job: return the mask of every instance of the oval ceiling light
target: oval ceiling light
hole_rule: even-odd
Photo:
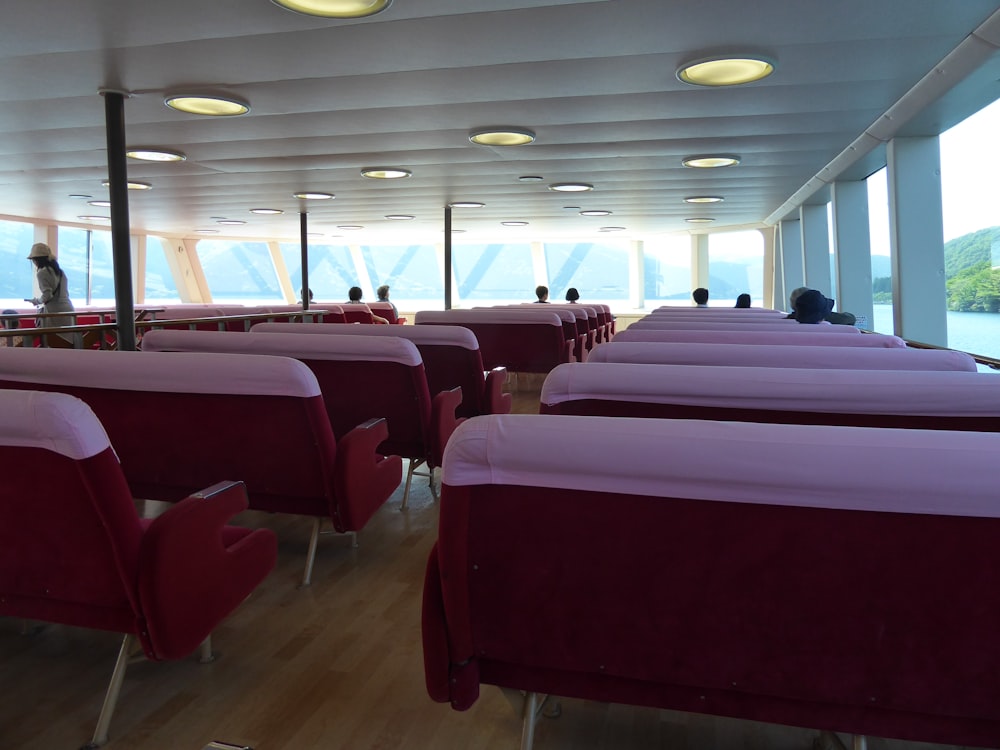
[[[685,221],[689,223],[710,223],[715,221],[715,218],[701,217],[694,217],[690,218],[686,218]]]
[[[157,162],[176,162],[186,160],[186,155],[178,151],[146,147],[127,148],[126,156],[137,160]]]
[[[565,182],[567,183],[555,183],[548,186],[549,190],[560,192],[579,192],[590,191],[594,189],[593,184]]]
[[[110,222],[111,218],[109,216],[93,215],[81,215],[77,218],[83,221],[104,222]]]
[[[293,197],[303,200],[326,200],[335,198],[333,194],[322,192],[305,192],[298,192],[293,194]]]
[[[279,215],[284,213],[284,211],[280,209],[268,208],[253,208],[249,210],[251,213],[265,215]]]
[[[250,105],[246,102],[232,97],[212,95],[179,94],[166,97],[164,102],[169,108],[191,114],[210,116],[238,116],[250,112]]]
[[[152,184],[147,182],[128,180],[127,183],[127,188],[130,190],[148,190],[152,189]],[[110,180],[103,180],[101,184],[105,187],[110,187]]]
[[[519,220],[513,220],[511,221],[501,221],[502,226],[515,227],[527,226],[530,222]]]
[[[194,231],[195,234],[201,234],[205,235],[212,234],[218,234],[220,230],[212,229],[199,229]]]
[[[392,167],[367,167],[361,169],[361,174],[367,178],[378,179],[397,179],[410,177],[413,174],[408,170]]]
[[[762,79],[772,74],[776,66],[774,60],[754,55],[729,55],[697,59],[686,63],[675,72],[680,81],[694,85],[714,87],[741,85]]]
[[[87,204],[97,207],[110,207],[111,203],[109,200],[89,200]]]
[[[271,0],[274,4],[289,10],[306,15],[328,18],[336,18],[347,19],[367,17],[383,11],[391,5],[392,0]]]
[[[466,233],[466,230],[462,229],[452,229],[451,232],[453,234]]]
[[[686,157],[682,160],[682,164],[687,167],[698,168],[715,168],[732,166],[740,164],[740,156],[729,154],[707,154],[705,155],[697,155]]]
[[[724,198],[720,196],[690,196],[683,199],[686,203],[698,204],[713,203],[723,202]]]
[[[612,232],[625,231],[626,227],[616,226],[609,226],[605,227],[602,227],[597,231],[602,232]]]
[[[540,182],[544,180],[544,177],[535,175],[526,175],[518,177],[518,181],[528,183]]]
[[[483,207],[486,205],[480,202],[466,201],[457,202],[449,203],[448,206],[452,208],[478,208]]]
[[[415,219],[415,216],[411,215],[397,214],[393,214],[389,215],[385,215],[385,219],[390,220],[402,221],[411,220]]]
[[[68,196],[69,198],[78,199],[87,199],[92,197],[91,195],[81,194],[69,194]]]
[[[244,225],[248,222],[242,220],[222,219],[215,222],[221,225],[234,226],[240,225]]]
[[[469,140],[477,145],[494,146],[517,146],[531,144],[535,139],[535,133],[523,128],[503,126],[473,130],[469,134]]]
[[[338,225],[337,228],[341,230],[350,231],[356,231],[364,229],[364,227],[360,225]]]
[[[583,210],[578,213],[584,216],[605,216],[613,214],[608,210]]]

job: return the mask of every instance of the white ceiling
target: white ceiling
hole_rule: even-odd
[[[591,236],[602,226],[624,226],[636,238],[690,229],[685,217],[714,216],[713,227],[757,225],[799,202],[822,183],[808,183],[915,86],[930,107],[896,120],[892,132],[934,134],[1000,96],[1000,41],[994,0],[700,0],[395,0],[387,11],[362,21],[332,21],[297,15],[264,0],[5,0],[0,49],[0,214],[73,223],[79,214],[102,213],[69,194],[107,198],[103,87],[124,90],[127,143],[181,149],[189,160],[174,165],[129,161],[129,177],[153,183],[153,190],[130,194],[131,223],[134,229],[180,236],[211,227],[235,237],[298,237],[300,210],[309,210],[309,229],[330,237],[342,223],[367,227],[353,236],[372,242],[435,240],[442,236],[444,205],[456,200],[482,200],[486,208],[454,210],[454,227],[467,230],[467,238]],[[673,75],[681,62],[719,52],[761,52],[778,59],[777,72],[765,81],[725,90],[688,86]],[[237,118],[207,118],[181,114],[162,105],[166,93],[209,90],[248,99],[251,113]],[[520,148],[483,148],[469,143],[469,130],[492,125],[517,125],[537,132],[536,143]],[[679,162],[686,155],[713,152],[738,153],[741,165],[722,170],[691,170]],[[399,166],[413,171],[409,179],[388,182],[360,177],[363,166]],[[593,192],[569,195],[547,191],[549,182],[592,182]],[[681,202],[685,194],[723,194],[726,202],[698,209]],[[337,199],[303,206],[291,193],[303,190],[332,192]],[[956,48],[960,49],[938,75],[947,85],[916,85]],[[608,217],[583,217],[567,206],[614,211]],[[280,217],[251,216],[250,207],[284,208]],[[841,156],[839,163],[863,173],[867,161]],[[218,227],[215,216],[248,221],[244,227]],[[524,229],[503,228],[500,220],[529,220]],[[387,221],[392,213],[413,214],[414,222]],[[542,183],[519,183],[522,175],[542,175]]]

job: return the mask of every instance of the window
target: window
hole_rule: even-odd
[[[223,301],[240,304],[253,304],[271,302],[284,303],[284,296],[279,285],[275,269],[266,242],[241,242],[225,240],[199,240],[196,249],[213,301]]]
[[[27,305],[22,298],[33,296],[33,270],[31,262],[26,259],[34,239],[34,226],[29,223],[0,220],[0,304],[5,308],[24,309]]]
[[[890,254],[889,216],[888,195],[888,177],[886,167],[868,177],[866,181],[868,194],[869,222],[873,292],[873,320],[871,324],[872,330],[882,333],[892,334],[894,330],[892,306],[892,276]]]
[[[456,286],[453,306],[470,306],[535,301],[534,290],[537,284],[533,270],[531,246],[527,244],[492,243],[477,245],[453,245],[452,262]]]
[[[146,304],[175,304],[180,302],[181,298],[168,260],[167,253],[174,252],[174,241],[152,236],[148,236],[146,246],[146,257],[145,290],[144,300]]]
[[[443,273],[434,244],[398,246],[361,246],[361,252],[372,286],[376,288],[384,284],[390,285],[390,299],[399,307],[410,309],[423,309],[440,306],[444,296]]]
[[[309,286],[314,295],[314,302],[346,302],[350,287],[360,285],[359,275],[352,259],[349,247],[338,245],[310,245],[308,249],[309,255]],[[280,248],[293,288],[301,296],[301,252],[299,244],[281,243]],[[371,300],[374,290],[370,290],[366,296]]]
[[[666,303],[677,302],[691,303],[691,237],[687,234],[675,234],[648,240],[644,244],[644,294],[646,308],[654,308]]]
[[[578,290],[581,302],[609,302],[629,300],[629,242],[599,243],[581,241],[569,243],[545,243],[544,248],[551,302],[563,302],[566,289],[573,286]]]
[[[738,294],[750,293],[752,306],[759,307],[763,305],[763,279],[764,241],[760,231],[751,231],[713,233],[709,235],[709,274],[710,306],[734,307]]]

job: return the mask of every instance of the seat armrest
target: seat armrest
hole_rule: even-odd
[[[502,389],[507,379],[507,371],[505,367],[496,367],[486,373],[485,380],[485,385],[482,414],[509,414],[512,408],[512,398],[510,393],[504,393]]]
[[[431,414],[430,459],[432,463],[431,469],[442,465],[443,453],[448,440],[453,432],[464,419],[456,417],[456,410],[461,405],[463,397],[462,388],[458,386],[449,390],[440,392],[433,397],[431,405]]]
[[[277,545],[275,533],[266,529],[254,530],[226,525],[228,520],[248,507],[247,494],[243,482],[225,482],[185,498],[152,521],[142,538],[139,555],[139,568],[136,582],[141,613],[145,621],[139,635],[148,658],[158,660],[182,658],[193,652],[218,624],[236,608],[271,571],[276,563]]]
[[[398,456],[382,456],[377,449],[388,437],[388,424],[384,418],[370,420],[354,428],[338,441],[334,475],[334,490],[336,505],[331,510],[331,516],[336,530],[340,532],[360,530],[373,514],[388,498],[400,483],[402,476],[402,459]]]

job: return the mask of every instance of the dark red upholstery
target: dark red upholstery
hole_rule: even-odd
[[[659,707],[876,736],[995,748],[1000,733],[1000,599],[994,595],[1000,581],[1000,523],[993,498],[995,434],[955,433],[748,424],[581,418],[514,415],[472,419],[456,432],[445,461],[438,540],[427,569],[423,610],[425,675],[430,696],[463,711],[476,701],[480,684],[593,700]],[[752,454],[754,499],[725,499],[739,493]],[[890,505],[856,495],[870,478],[879,497],[895,488]],[[469,468],[471,455],[483,455],[492,480]],[[852,481],[845,467],[880,469]],[[585,456],[603,455],[602,468],[588,471]],[[796,493],[798,477],[817,480]]]
[[[345,318],[344,322],[349,323],[371,324],[375,321],[372,316],[372,312],[368,305],[363,303],[349,303],[342,306]]]
[[[331,518],[337,531],[359,531],[394,490],[402,477],[399,458],[384,459],[374,451],[387,435],[385,422],[357,423],[336,441],[316,379],[300,362],[280,357],[192,353],[168,357],[157,353],[6,349],[0,352],[0,387],[58,391],[81,397],[101,419],[120,457],[126,478],[134,496],[175,502],[219,480],[236,477],[245,482],[251,509]],[[340,454],[353,444],[349,462]]]
[[[184,499],[153,520],[140,519],[119,462],[96,416],[82,401],[61,393],[2,390],[0,394],[0,529],[0,614],[135,635],[149,660],[179,659],[193,652],[274,568],[277,548],[274,532],[227,526],[227,521],[247,507],[245,488],[239,483],[226,483]]]
[[[390,324],[395,325],[399,323],[398,318],[392,304],[388,302],[372,302],[367,304],[372,313],[387,320]]]
[[[502,391],[507,375],[506,368],[496,367],[484,374],[482,358],[478,343],[471,331],[459,326],[401,326],[390,328],[381,326],[332,325],[316,326],[276,323],[260,323],[251,328],[251,333],[293,333],[380,336],[393,336],[407,339],[415,345],[423,361],[429,390],[432,399],[438,394],[458,388],[462,389],[462,401],[456,410],[456,415],[461,418],[494,413],[509,413],[511,409],[511,395]]]

